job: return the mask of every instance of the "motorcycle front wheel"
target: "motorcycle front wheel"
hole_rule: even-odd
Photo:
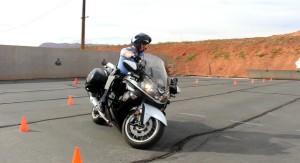
[[[150,118],[146,124],[142,125],[143,124],[138,124],[137,118],[133,111],[125,118],[122,128],[122,133],[127,143],[134,148],[141,149],[145,149],[150,147],[157,143],[161,137],[163,133],[164,129],[165,126],[158,120],[152,117]]]

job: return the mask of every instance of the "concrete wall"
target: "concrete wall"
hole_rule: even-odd
[[[86,77],[91,70],[96,67],[102,67],[101,63],[103,59],[114,64],[117,64],[119,57],[119,52],[103,51],[96,51],[76,49],[65,49],[32,47],[0,45],[0,80],[13,80],[28,79],[51,78],[57,78],[80,77]],[[61,65],[59,66],[55,64],[58,58],[61,62]],[[162,58],[166,64],[166,58],[162,56],[158,56]]]
[[[118,52],[100,51],[94,51],[75,49],[66,49],[46,48],[32,47],[12,46],[8,46],[0,45],[0,80],[11,80],[26,79],[49,78],[56,78],[79,77],[85,77],[93,68],[101,66],[101,61],[105,59],[115,64],[117,63],[119,56]],[[58,58],[62,61],[60,66],[54,65]]]
[[[269,78],[278,79],[295,80],[300,80],[300,70],[249,70],[248,73],[248,77],[251,78]]]

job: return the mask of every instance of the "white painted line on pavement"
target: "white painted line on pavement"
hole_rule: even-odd
[[[264,125],[253,123],[247,123],[233,120],[229,120],[232,122],[244,124],[250,125],[261,126],[262,127]]]
[[[193,114],[185,113],[180,113],[180,114],[192,116],[205,117],[207,116],[197,114]]]

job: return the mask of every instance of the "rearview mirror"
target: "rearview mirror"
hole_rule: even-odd
[[[139,64],[139,67],[140,65],[143,69],[146,65],[146,60],[141,60]]]
[[[105,59],[102,59],[104,60],[100,63],[104,66],[107,64]]]
[[[175,76],[174,78],[171,78],[170,85],[177,85],[178,80]]]

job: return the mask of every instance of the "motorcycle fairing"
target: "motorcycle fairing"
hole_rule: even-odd
[[[151,117],[155,118],[162,122],[166,127],[167,125],[167,121],[165,115],[158,109],[148,104],[144,103],[140,106],[139,110],[140,108],[142,111],[142,115],[141,119],[143,124],[146,124]]]

